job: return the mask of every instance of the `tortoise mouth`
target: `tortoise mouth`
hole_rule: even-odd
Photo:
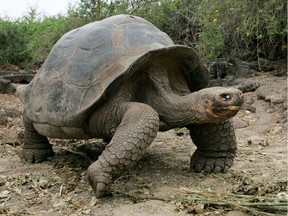
[[[210,107],[211,112],[215,113],[213,114],[223,115],[231,113],[231,114],[235,113],[236,114],[241,108],[241,106],[233,105],[227,105],[229,106],[224,106],[218,107],[220,106],[214,106]]]
[[[235,116],[241,108],[241,106],[234,105],[230,105],[228,106],[220,106],[222,107],[216,106],[212,106],[205,110],[208,112],[208,113],[215,117],[219,117],[228,118]]]

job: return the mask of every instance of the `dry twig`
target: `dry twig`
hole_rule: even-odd
[[[179,200],[183,203],[200,203],[212,206],[231,207],[245,211],[257,215],[267,215],[272,216],[281,214],[286,215],[287,211],[288,201],[287,199],[280,199],[276,197],[270,197],[247,195],[239,195],[231,193],[225,192],[200,191],[193,190],[186,188],[181,188],[177,191],[180,192],[173,197],[164,198],[156,196],[139,194],[120,194],[126,196],[136,201],[143,200],[151,200],[170,201]]]

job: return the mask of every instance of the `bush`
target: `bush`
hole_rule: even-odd
[[[30,57],[25,55],[24,52],[26,48],[25,38],[25,34],[19,26],[18,22],[11,21],[7,19],[0,19],[0,65],[7,63],[15,64],[18,65],[19,63],[24,62],[28,59],[30,59]]]
[[[236,57],[248,60],[262,57],[272,60],[286,57],[287,44],[286,40],[287,32],[286,22],[287,14],[286,15],[287,4],[285,0],[245,0],[241,1],[235,0],[216,0],[212,1],[208,0],[145,0],[120,0],[110,3],[103,0],[81,0],[80,4],[69,8],[67,16],[60,15],[51,17],[38,17],[36,9],[31,8],[27,15],[18,20],[0,19],[0,65],[4,63],[9,63],[28,68],[41,65],[52,47],[59,38],[66,32],[89,22],[102,19],[117,14],[129,14],[136,15],[148,20],[170,36],[176,44],[183,44],[194,47],[198,52],[201,58],[210,61],[216,58],[223,57]]]
[[[286,41],[287,31],[286,22],[287,16],[286,12],[287,8],[287,4],[285,0],[271,0],[267,1],[259,0],[254,1],[246,0],[241,1],[235,0],[228,0],[224,1],[220,0],[215,0],[212,2],[207,0],[203,0],[197,7],[197,13],[199,17],[198,23],[200,24],[201,30],[197,47],[203,52],[205,57],[211,59],[222,56],[234,56],[246,59],[253,59],[261,57],[267,58],[272,60],[286,56]]]
[[[75,17],[72,12],[67,16],[59,15],[51,17],[46,17],[42,18],[37,15],[37,11],[30,7],[30,12],[21,18],[13,21],[8,19],[0,19],[0,65],[7,63],[15,64],[22,68],[31,69],[34,67],[40,67],[53,46],[63,34],[70,30],[78,27],[84,24],[84,22]]]

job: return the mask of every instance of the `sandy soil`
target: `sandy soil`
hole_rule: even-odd
[[[51,139],[56,155],[47,161],[40,164],[28,164],[21,162],[18,156],[23,140],[23,128],[21,116],[24,107],[16,95],[0,94],[0,215],[61,215],[140,216],[153,215],[157,216],[190,215],[221,215],[232,216],[255,215],[287,215],[287,135],[286,130],[287,88],[286,77],[274,77],[265,75],[248,79],[248,83],[256,80],[260,86],[246,93],[244,108],[234,119],[239,148],[237,157],[233,166],[227,174],[214,174],[194,173],[189,170],[189,155],[195,150],[188,133],[185,129],[172,130],[159,134],[142,159],[135,167],[116,181],[112,189],[113,196],[100,199],[95,198],[86,178],[85,172],[91,160],[88,149],[103,145],[102,140],[63,140]],[[246,85],[247,80],[240,80],[237,85]]]

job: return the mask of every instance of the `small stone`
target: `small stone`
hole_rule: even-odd
[[[277,194],[277,197],[280,199],[288,200],[288,192],[281,192]]]
[[[192,214],[202,214],[204,211],[204,204],[200,203],[200,204],[190,206],[189,205],[187,209],[187,213]]]
[[[233,118],[234,127],[237,128],[246,128],[248,125],[248,123],[242,119],[237,116]]]
[[[268,139],[263,138],[259,136],[255,135],[256,136],[251,136],[248,140],[248,142],[247,140],[248,145],[260,145],[265,147],[269,146],[269,144],[267,140]]]
[[[12,85],[11,81],[4,79],[3,80],[0,76],[0,93],[3,94],[13,94],[16,90],[14,86]]]
[[[0,193],[0,198],[7,198],[11,192],[7,190],[5,190]]]
[[[267,110],[267,113],[274,113],[276,110],[273,108],[271,108]]]
[[[37,184],[39,184],[37,185],[43,189],[47,188],[49,185],[49,183],[47,179],[41,178],[40,178]]]
[[[252,105],[248,107],[247,110],[253,113],[257,112],[256,111],[256,107]]]

